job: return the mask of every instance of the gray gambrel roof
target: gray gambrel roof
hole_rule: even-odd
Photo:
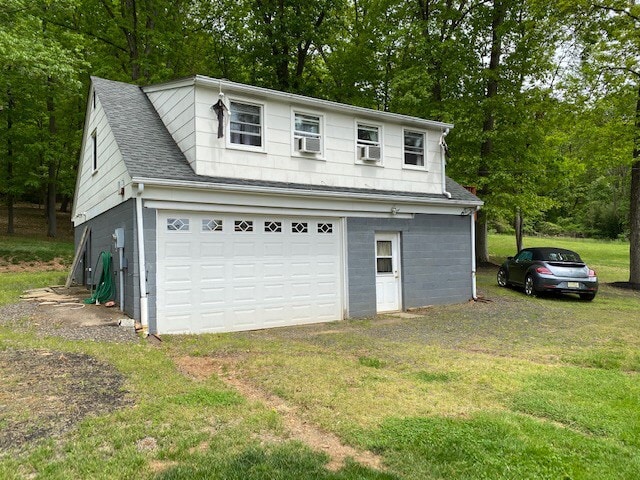
[[[264,187],[276,189],[290,189],[303,191],[330,192],[350,194],[379,195],[444,200],[445,196],[441,194],[424,194],[413,192],[406,192],[301,184],[233,178],[204,176],[196,174],[190,166],[186,158],[168,131],[148,97],[139,86],[100,78],[92,77],[94,90],[104,110],[130,176],[144,181],[161,180],[183,182],[186,186],[190,183]],[[446,190],[452,194],[452,200],[477,205],[482,204],[479,199],[447,176],[446,181]]]

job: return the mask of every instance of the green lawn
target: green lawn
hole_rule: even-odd
[[[23,263],[28,265],[37,262],[48,262],[57,260],[65,264],[70,264],[73,258],[74,250],[73,242],[63,240],[40,238],[36,239],[28,237],[0,235],[0,260],[6,264],[18,264]]]
[[[33,444],[19,454],[0,457],[0,478],[24,478],[301,479],[640,479],[640,294],[604,285],[593,303],[570,298],[529,298],[517,290],[499,288],[495,283],[495,269],[480,269],[477,284],[486,302],[430,307],[419,318],[403,319],[387,317],[233,334],[163,337],[163,344],[109,345],[97,342],[67,342],[5,327],[0,328],[0,348],[43,348],[87,353],[113,365],[128,378],[126,387],[135,405],[106,416],[89,418],[60,439]],[[325,469],[328,458],[288,435],[280,412],[225,385],[216,373],[200,379],[181,373],[173,359],[186,357],[222,359],[229,371],[290,405],[305,421],[338,435],[344,443],[379,454],[386,469],[381,472],[350,463],[336,472]],[[578,250],[608,281],[625,280],[624,244],[526,238],[525,245],[553,243]],[[497,259],[512,254],[511,237],[491,237],[491,254]],[[154,449],[139,448],[140,440],[151,437],[158,443]]]

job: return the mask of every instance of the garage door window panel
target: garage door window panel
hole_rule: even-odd
[[[265,221],[264,224],[264,231],[270,233],[281,233],[282,231],[282,222],[278,221]]]
[[[202,232],[219,232],[223,231],[223,219],[202,219]]]
[[[249,220],[236,220],[234,223],[234,231],[237,232],[253,232],[253,221]]]
[[[306,222],[292,222],[292,233],[308,233],[308,223]]]
[[[317,232],[321,234],[329,234],[333,233],[333,224],[331,223],[318,223],[317,228]]]
[[[189,218],[167,218],[167,231],[174,232],[189,232]]]

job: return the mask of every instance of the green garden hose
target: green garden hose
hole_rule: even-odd
[[[98,304],[107,302],[115,295],[115,287],[113,282],[113,278],[111,274],[111,264],[112,258],[109,252],[102,251],[100,254],[99,260],[102,264],[102,272],[97,286],[91,297],[84,300],[84,304]]]

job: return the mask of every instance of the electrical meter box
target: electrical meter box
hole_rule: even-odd
[[[117,228],[114,233],[115,243],[116,248],[124,248],[124,228]]]

